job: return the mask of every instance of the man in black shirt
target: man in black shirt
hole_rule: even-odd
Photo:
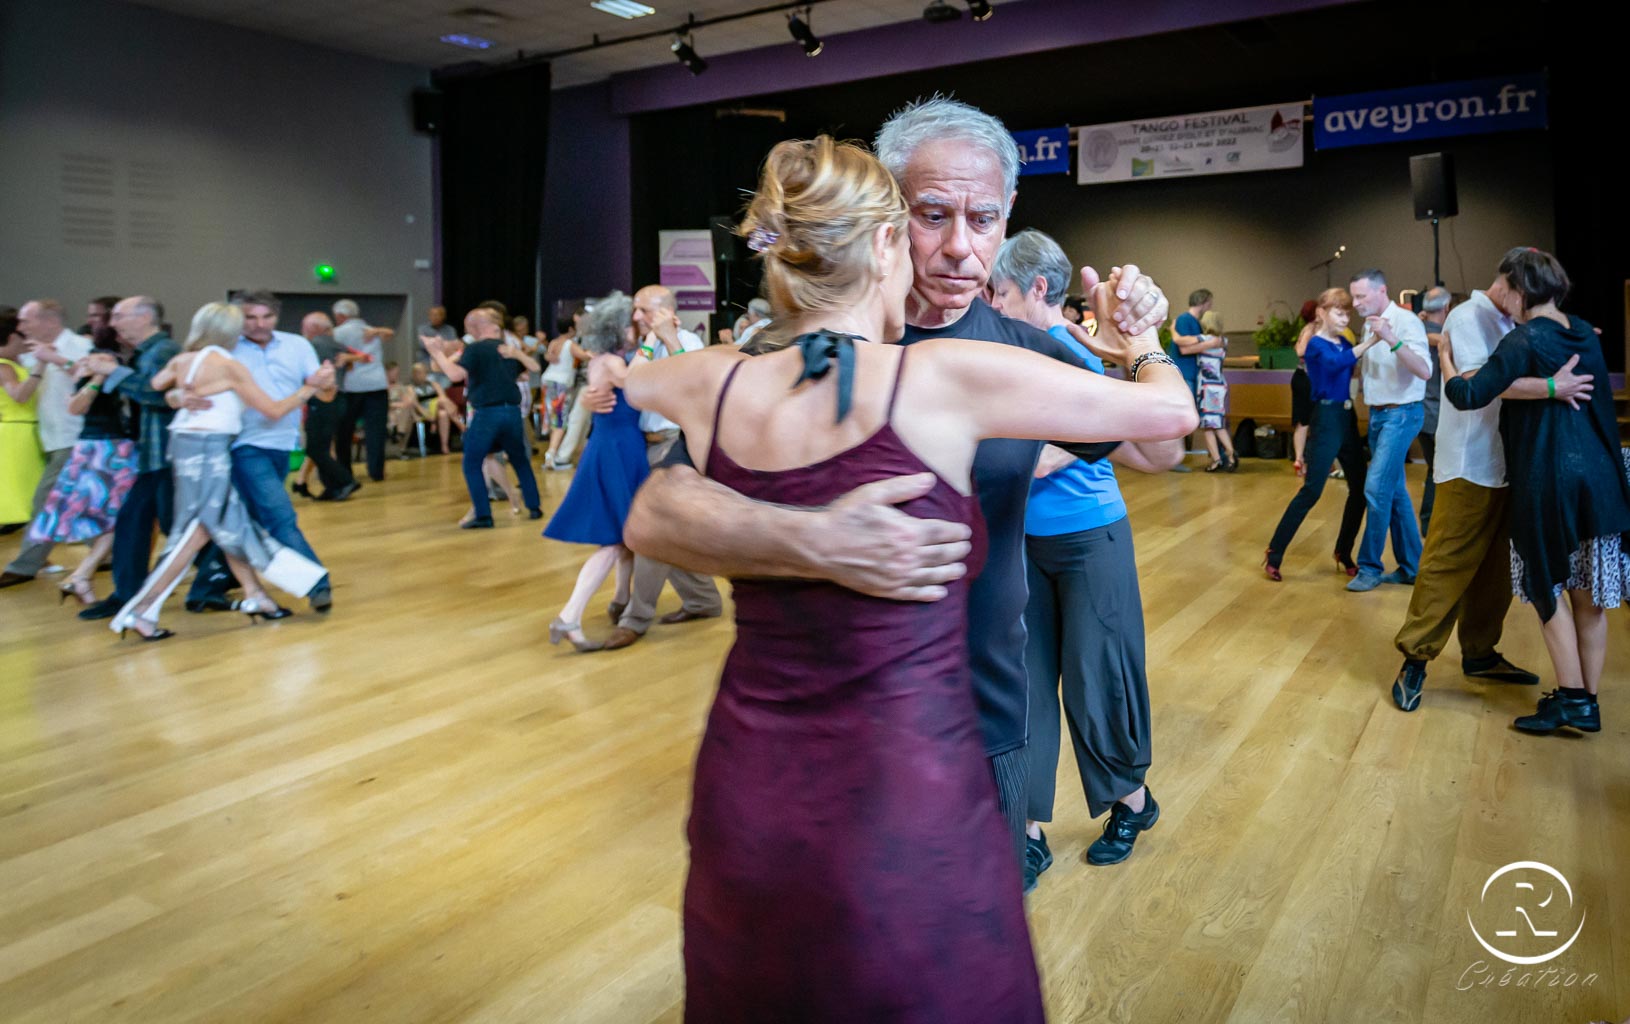
[[[305,424],[306,456],[314,464],[323,488],[320,500],[339,501],[348,499],[361,488],[351,469],[351,451],[336,454],[335,441],[347,405],[339,400],[326,402],[314,397],[308,404]],[[332,319],[321,311],[306,314],[301,323],[301,333],[310,342],[320,361],[332,363],[336,368],[336,383],[343,386],[343,369],[353,357],[344,347],[334,340]]]
[[[792,510],[755,502],[700,476],[685,463],[685,445],[676,443],[670,463],[658,469],[640,491],[624,529],[628,544],[642,554],[689,569],[729,576],[769,576],[828,580],[869,595],[902,600],[933,601],[945,596],[944,584],[964,575],[969,533],[961,524],[915,519],[893,507],[932,489],[932,474],[881,481],[857,489],[823,510]],[[1023,347],[1078,366],[1084,365],[1055,338],[1020,321],[1000,317],[981,297],[1007,225],[1019,167],[1018,149],[999,121],[957,101],[935,99],[909,107],[886,122],[877,139],[877,154],[900,182],[908,205],[914,279],[902,345],[940,337],[973,339]],[[1018,858],[1024,847],[1028,686],[1024,670],[1026,584],[1024,554],[1024,511],[1042,442],[994,439],[980,443],[972,471],[989,537],[989,556],[969,596],[969,653],[982,730]],[[1116,281],[1122,303],[1116,317],[1128,334],[1135,334],[1164,321],[1168,304],[1158,288],[1129,265]],[[1117,450],[1115,445],[1060,446],[1093,460]],[[1182,457],[1180,441],[1163,450],[1165,464],[1146,468],[1167,469]]]
[[[530,454],[520,410],[519,368],[540,373],[540,365],[519,347],[504,341],[500,315],[487,307],[478,307],[466,315],[465,330],[474,340],[455,363],[448,354],[452,344],[435,335],[421,335],[421,342],[441,372],[454,383],[468,381],[466,395],[474,416],[466,431],[461,467],[472,502],[474,517],[463,524],[465,529],[494,527],[487,487],[481,468],[484,457],[503,450],[516,474],[531,520],[542,518],[538,488],[530,464]]]

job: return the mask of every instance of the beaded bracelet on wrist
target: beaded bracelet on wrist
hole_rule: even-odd
[[[1139,373],[1144,366],[1152,363],[1176,366],[1175,362],[1161,350],[1143,354],[1134,360],[1129,370],[1129,378],[1134,381],[1138,378]]]

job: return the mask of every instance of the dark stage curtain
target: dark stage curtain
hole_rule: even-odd
[[[534,308],[539,292],[538,272],[550,103],[550,67],[539,64],[438,80],[445,97],[445,113],[439,141],[440,167],[442,301],[449,309],[449,322],[459,325],[466,311],[486,299],[504,301],[512,314],[526,313],[540,326],[550,322]]]

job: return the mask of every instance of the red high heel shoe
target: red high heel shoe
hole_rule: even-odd
[[[1352,559],[1350,555],[1345,555],[1337,551],[1333,556],[1339,571],[1344,572],[1349,578],[1358,576],[1358,568]]]
[[[1275,582],[1282,582],[1282,577],[1280,568],[1271,561],[1274,552],[1270,548],[1265,550],[1264,560],[1262,566],[1267,578]]]

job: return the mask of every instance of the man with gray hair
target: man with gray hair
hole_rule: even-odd
[[[1109,460],[1090,462],[1048,445],[1034,474],[1024,521],[1027,579],[1025,670],[1029,687],[1028,804],[1024,872],[1026,892],[1054,861],[1040,824],[1052,821],[1059,756],[1060,694],[1090,815],[1110,814],[1103,835],[1088,848],[1088,862],[1098,865],[1118,863],[1129,857],[1138,834],[1155,824],[1160,810],[1144,781],[1151,762],[1151,711],[1145,667],[1145,640],[1137,569],[1127,509]],[[999,251],[989,280],[996,311],[1047,332],[1096,372],[1103,372],[1104,362],[1077,339],[1085,333],[1063,315],[1074,270],[1062,248],[1050,237],[1031,228],[1006,240]],[[1110,459],[1143,471],[1160,472],[1183,457],[1183,441],[1119,445]],[[1097,610],[1110,607],[1122,610],[1106,620]]]
[[[1420,318],[1426,331],[1431,354],[1431,374],[1428,380],[1423,405],[1423,424],[1418,438],[1426,463],[1426,477],[1419,517],[1421,533],[1424,539],[1429,533],[1429,526],[1435,499],[1434,469],[1436,445],[1435,441],[1442,393],[1441,367],[1438,355],[1443,329],[1452,301],[1451,293],[1441,285],[1435,285],[1422,295]]]
[[[40,445],[48,459],[32,498],[32,515],[37,518],[68,461],[81,430],[84,417],[70,413],[68,406],[75,390],[73,365],[93,350],[90,340],[66,328],[64,305],[53,299],[36,299],[25,303],[19,311],[19,330],[28,340],[28,348],[21,361],[30,372],[42,375],[35,395]],[[0,574],[0,589],[30,581],[44,568],[53,544],[50,540],[28,541],[26,537],[20,551]]]
[[[735,344],[739,346],[744,345],[760,330],[771,323],[771,310],[770,303],[762,297],[756,297],[749,302],[744,319],[750,322],[734,337]]]
[[[168,429],[174,414],[163,392],[152,390],[151,381],[182,350],[163,328],[164,309],[152,296],[133,296],[116,303],[109,318],[122,347],[133,351],[128,364],[122,364],[111,353],[99,352],[88,358],[91,372],[104,375],[103,392],[122,396],[137,413],[137,475],[115,520],[113,555],[114,592],[107,598],[80,611],[79,618],[89,620],[112,618],[142,587],[148,574],[154,528],[168,534],[172,515],[173,483],[168,456]]]
[[[336,454],[335,440],[348,409],[344,400],[325,401],[315,396],[308,403],[305,421],[305,453],[316,469],[324,491],[318,500],[344,501],[361,488],[353,473],[349,448]],[[349,365],[353,357],[333,336],[334,324],[327,314],[316,310],[302,318],[301,333],[311,345],[319,361],[331,363],[336,369],[336,379],[343,390],[343,368]],[[298,485],[295,492],[302,493]]]
[[[363,422],[366,465],[369,478],[375,482],[383,482],[389,410],[389,386],[384,356],[384,343],[395,335],[391,328],[369,326],[362,317],[358,304],[349,298],[334,302],[334,340],[352,356],[341,386],[346,406],[336,436],[338,458],[349,464],[352,456],[355,428],[359,419]]]
[[[669,462],[657,470],[637,496],[623,534],[630,548],[659,560],[715,575],[799,578],[829,581],[877,597],[931,602],[945,597],[944,583],[963,577],[970,533],[964,524],[916,519],[894,507],[926,493],[936,484],[931,473],[890,479],[861,486],[826,508],[803,510],[758,503],[703,477],[689,463],[685,444],[675,444]],[[1017,146],[999,120],[959,101],[936,97],[907,107],[889,118],[876,137],[876,153],[900,184],[909,210],[908,231],[913,273],[902,346],[940,336],[1019,346],[1083,367],[1083,361],[1049,334],[997,314],[982,297],[1016,194],[1020,159]],[[990,540],[986,568],[969,589],[969,657],[987,753],[1019,861],[1023,859],[1027,780],[1026,742],[1028,689],[1024,668],[1026,590],[1023,555],[1025,504],[1042,445],[1032,441],[992,439],[979,444],[972,472]],[[1122,329],[1134,335],[1165,320],[1166,297],[1130,264],[1109,279],[1122,301],[1115,315]],[[1116,446],[1068,446],[1077,455],[1098,459]],[[1097,286],[1096,272],[1083,270],[1083,286]]]

